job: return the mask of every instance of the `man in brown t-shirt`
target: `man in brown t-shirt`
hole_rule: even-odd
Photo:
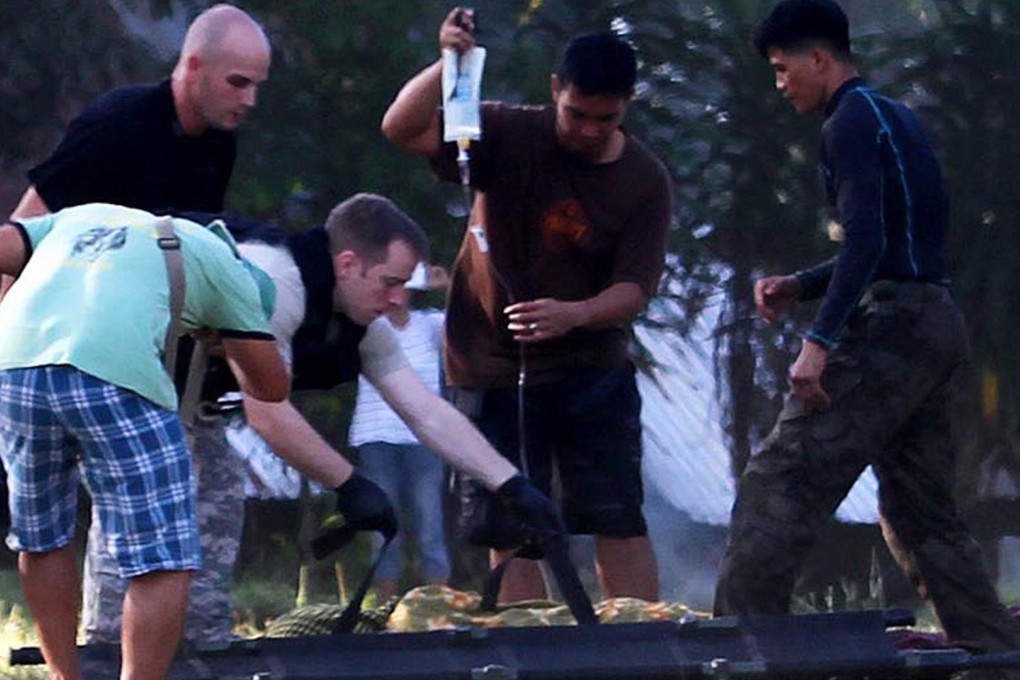
[[[580,35],[567,46],[560,69],[551,79],[553,106],[535,107],[488,103],[482,106],[482,138],[470,147],[471,182],[477,193],[467,231],[454,267],[448,307],[446,361],[448,383],[457,389],[481,391],[475,422],[503,455],[521,464],[538,486],[549,490],[556,465],[565,517],[572,534],[594,534],[598,574],[606,597],[628,596],[654,600],[658,597],[657,572],[642,513],[640,401],[627,351],[627,326],[656,292],[663,265],[672,204],[670,181],[663,164],[620,126],[634,93],[636,70],[633,48],[613,34]],[[382,120],[383,134],[403,149],[429,157],[440,178],[459,182],[455,145],[441,143],[441,61],[413,77],[402,89]],[[463,479],[463,527],[470,540],[495,549],[494,557],[521,544],[518,528],[491,503],[490,493]],[[545,596],[541,576],[533,562],[522,562],[508,570],[500,597],[506,601]],[[440,28],[439,47],[465,51],[474,46],[472,11],[454,9]],[[524,365],[525,446],[519,446],[517,381]]]

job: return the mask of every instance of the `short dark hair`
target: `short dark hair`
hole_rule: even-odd
[[[428,258],[428,242],[426,234],[417,223],[387,198],[369,193],[358,193],[335,206],[327,218],[325,225],[329,238],[331,255],[350,249],[368,264],[376,264],[385,261],[390,243],[397,241],[404,241],[422,261]]]
[[[613,95],[627,97],[633,96],[636,79],[636,57],[633,47],[616,34],[611,32],[582,34],[572,39],[564,49],[557,75],[563,87],[573,85],[582,93],[588,95]]]
[[[754,47],[765,58],[769,49],[774,48],[795,52],[813,43],[822,43],[843,60],[848,60],[850,56],[849,22],[842,8],[833,0],[782,0],[757,27],[753,36]]]

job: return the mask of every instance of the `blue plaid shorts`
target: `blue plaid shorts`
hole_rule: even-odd
[[[68,545],[73,536],[79,482],[83,477],[105,536],[105,548],[117,561],[122,577],[129,578],[155,571],[198,569],[201,560],[191,455],[178,414],[165,410],[133,392],[111,384],[66,365],[0,370],[0,453],[7,471],[12,525],[6,543],[14,551],[46,552]]]

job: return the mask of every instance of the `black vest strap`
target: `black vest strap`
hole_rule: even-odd
[[[336,282],[327,232],[322,226],[290,235],[287,243],[300,271],[306,294],[306,315],[293,341],[294,362],[292,368],[294,389],[325,389],[356,380],[361,368],[358,347],[367,330],[345,316],[334,311],[333,293]]]
[[[297,264],[305,289],[306,302],[304,318],[292,341],[293,359],[292,386],[294,390],[327,389],[356,380],[361,368],[358,347],[367,330],[333,309],[333,292],[335,282],[327,232],[322,226],[290,234],[283,228],[231,215],[190,212],[180,216],[202,223],[221,218],[238,243],[256,241],[287,248]],[[240,389],[223,359],[210,359],[202,391],[202,401],[212,403],[224,394]],[[178,355],[176,375],[179,392],[183,387],[187,374],[192,342],[190,338],[183,338]]]

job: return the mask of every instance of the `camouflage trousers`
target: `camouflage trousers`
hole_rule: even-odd
[[[201,569],[193,574],[184,633],[185,640],[215,643],[231,640],[234,621],[231,587],[235,562],[239,551],[244,515],[243,463],[231,450],[225,438],[224,421],[218,419],[200,422],[188,430],[196,467],[198,503],[197,508],[203,560]],[[117,563],[103,548],[104,543],[97,518],[93,515],[88,537],[84,572],[82,621],[86,642],[119,643],[123,602],[127,584],[119,575]]]
[[[884,535],[898,563],[907,571],[923,597],[929,597],[950,640],[985,651],[1020,649],[1020,627],[1002,607],[982,563],[979,548],[958,517],[953,496],[954,450],[951,441],[948,403],[951,380],[967,354],[964,324],[948,290],[934,284],[878,282],[870,288],[835,346],[829,351],[821,382],[832,403],[825,412],[808,412],[801,401],[790,394],[775,426],[740,478],[727,547],[716,591],[715,614],[788,614],[793,587],[801,564],[820,531],[866,466],[872,464],[879,481],[879,505]]]

